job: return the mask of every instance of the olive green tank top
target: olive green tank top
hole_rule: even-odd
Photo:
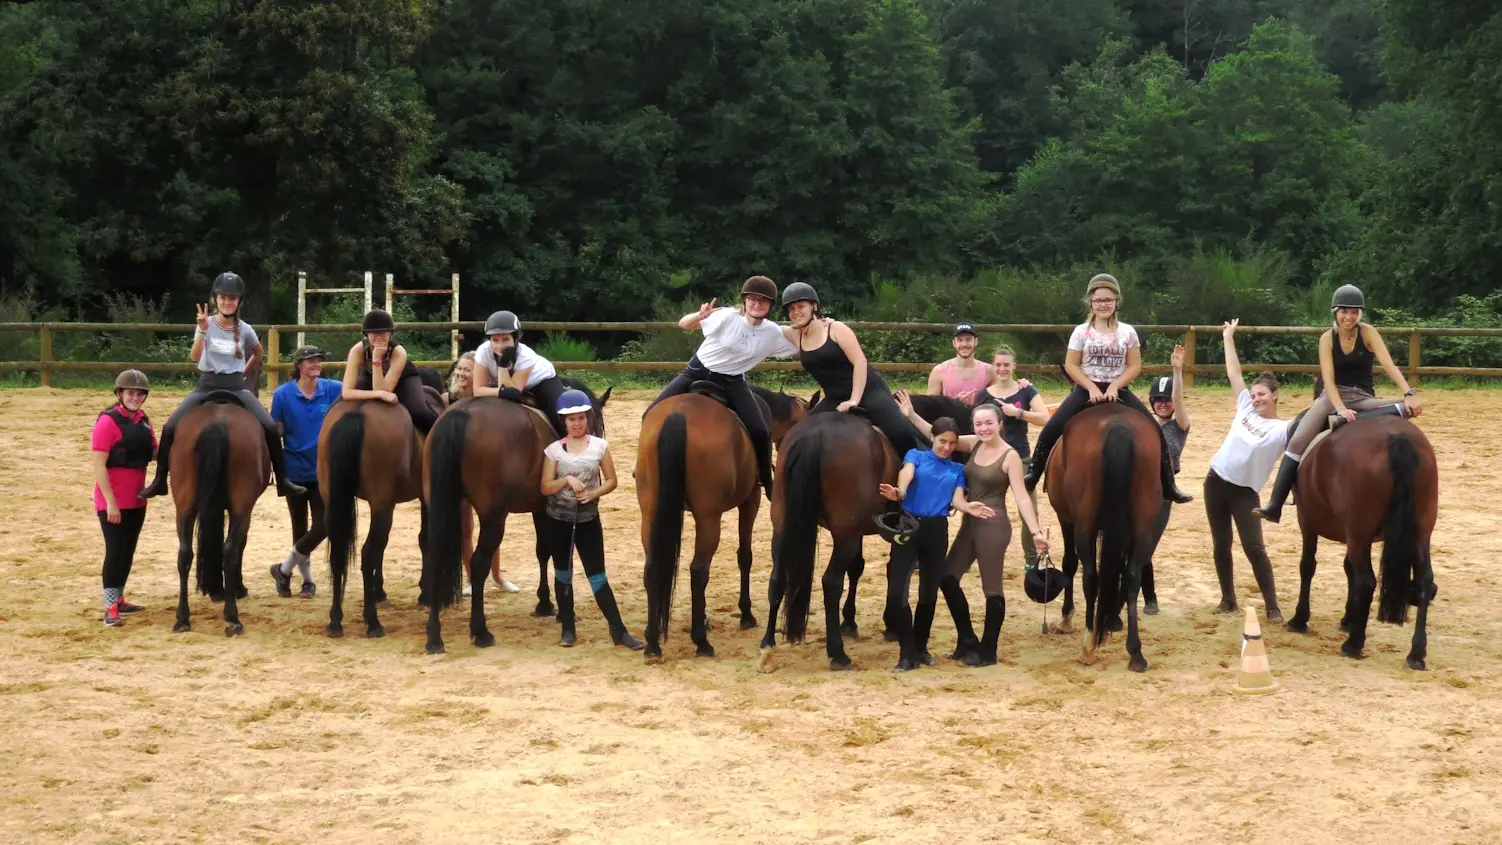
[[[1006,495],[1010,482],[1007,474],[1003,468],[1007,455],[1013,451],[1012,447],[1007,447],[997,459],[988,465],[982,466],[976,463],[975,456],[979,449],[972,451],[965,467],[965,474],[968,490],[967,497],[969,501],[983,503],[1000,513],[1005,510]]]

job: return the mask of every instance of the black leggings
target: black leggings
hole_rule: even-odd
[[[201,404],[211,391],[228,391],[233,393],[242,406],[254,414],[269,437],[273,437],[280,443],[281,436],[275,422],[260,401],[246,386],[243,376],[235,374],[201,373],[198,386],[182,399],[165,424],[164,429],[174,429],[184,414]]]
[[[441,407],[435,408],[424,388],[421,378],[414,369],[400,378],[393,392],[400,403],[407,409],[415,427],[419,432],[425,435],[430,431],[442,411]],[[372,390],[373,386],[368,369],[360,374],[355,388],[363,390]]]
[[[568,388],[559,377],[553,376],[527,388],[526,391],[532,394],[539,407],[553,422],[555,430],[561,437],[566,435],[566,429],[561,416],[557,415],[558,400]]]
[[[919,528],[906,544],[893,544],[888,566],[888,590],[886,608],[888,630],[897,634],[902,650],[902,657],[916,659],[927,651],[927,644],[935,610],[940,581],[945,576],[948,539],[948,518],[944,516],[918,518]],[[909,600],[910,577],[916,567],[919,574],[919,594],[916,615],[912,612]]]
[[[731,376],[715,373],[702,367],[696,357],[691,359],[686,369],[662,390],[647,410],[668,398],[687,393],[694,382],[702,380],[712,381],[723,389],[729,401],[731,410],[741,419],[753,441],[764,440],[770,442],[770,431],[755,395],[744,375]]]
[[[865,387],[859,406],[868,412],[872,423],[884,433],[896,450],[899,460],[911,449],[931,449],[931,441],[922,435],[913,424],[901,411],[885,382],[873,372]],[[809,413],[836,411],[839,404],[850,399],[849,395],[826,395]]]
[[[555,580],[560,583],[572,584],[572,571],[570,549],[571,542],[594,592],[608,583],[605,571],[605,560],[602,525],[599,517],[575,524],[548,516],[543,519],[548,535],[547,550],[553,562]]]
[[[299,482],[308,492],[301,496],[288,496],[286,499],[290,517],[295,551],[305,556],[310,555],[327,537],[327,529],[325,519],[325,508],[317,481]],[[309,523],[309,514],[311,510],[311,529]]]
[[[1272,567],[1265,549],[1260,519],[1252,511],[1260,505],[1258,491],[1226,481],[1211,469],[1204,482],[1204,500],[1212,538],[1213,557],[1222,595],[1221,609],[1230,610],[1237,607],[1231,546],[1233,521],[1265,602],[1267,615],[1275,616],[1279,613]]]
[[[1049,454],[1063,432],[1065,425],[1079,412],[1090,406],[1089,399],[1091,394],[1083,387],[1076,385],[1054,412],[1039,434],[1033,450],[1033,465],[1041,471]],[[1149,409],[1127,388],[1123,387],[1118,392],[1118,402],[1141,412],[1150,419],[1155,419]],[[1108,387],[1108,383],[1096,383],[1103,392]],[[1169,454],[1166,441],[1163,448],[1163,454]]]
[[[107,518],[107,511],[97,511],[105,543],[105,553],[102,566],[102,586],[106,589],[123,590],[131,570],[135,552],[144,521],[146,507],[120,510],[121,518],[119,524],[111,524]]]

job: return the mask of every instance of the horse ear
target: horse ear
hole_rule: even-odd
[[[599,397],[598,404],[601,410],[603,410],[603,408],[608,401],[613,391],[613,385],[606,388],[606,391]]]

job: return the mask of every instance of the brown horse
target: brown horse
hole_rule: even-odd
[[[430,654],[444,653],[439,612],[459,600],[465,571],[460,552],[460,504],[467,500],[478,515],[479,528],[467,573],[472,587],[470,634],[476,647],[490,647],[495,641],[486,624],[483,595],[490,560],[501,545],[509,513],[532,513],[535,521],[544,501],[541,491],[543,451],[557,436],[550,421],[537,411],[517,403],[494,397],[473,397],[456,402],[438,419],[424,446],[424,497],[428,504],[429,530],[423,556],[421,600],[429,606],[426,651]],[[604,436],[603,409],[612,390],[592,402],[591,435]]]
[[[261,423],[230,392],[210,393],[201,405],[187,412],[179,422],[170,458],[169,481],[175,507],[179,545],[178,562],[180,593],[174,632],[190,631],[188,600],[188,574],[194,558],[194,527],[198,530],[197,588],[215,601],[224,601],[225,636],[234,636],[243,632],[236,601],[247,595],[242,576],[242,563],[252,509],[270,480],[271,463]],[[230,514],[227,537],[224,522],[226,510]]]
[[[1310,449],[1300,464],[1297,482],[1297,508],[1303,543],[1300,596],[1295,616],[1285,626],[1289,631],[1306,632],[1310,613],[1310,587],[1316,568],[1316,554],[1319,537],[1346,544],[1345,569],[1348,580],[1347,605],[1339,627],[1350,635],[1340,650],[1348,657],[1361,658],[1377,579],[1372,566],[1372,543],[1383,540],[1378,621],[1404,625],[1410,602],[1419,608],[1407,664],[1410,669],[1425,670],[1427,653],[1426,612],[1436,593],[1430,555],[1430,542],[1438,511],[1438,472],[1433,448],[1418,426],[1400,417],[1382,416],[1342,425]]]
[[[1082,662],[1093,662],[1096,648],[1104,643],[1125,602],[1128,611],[1127,642],[1131,670],[1141,672],[1148,668],[1139,643],[1137,604],[1144,568],[1149,565],[1154,547],[1153,524],[1162,502],[1160,474],[1160,435],[1152,421],[1139,412],[1116,403],[1102,403],[1082,411],[1064,427],[1063,444],[1049,457],[1047,494],[1061,524],[1065,550],[1063,570],[1066,580],[1062,630],[1069,630],[1074,607],[1073,582],[1075,571],[1083,562],[1083,584],[1086,602],[1086,629]]]
[[[811,599],[818,529],[822,524],[833,536],[832,554],[822,582],[826,615],[826,649],[832,670],[846,670],[853,667],[843,645],[840,602],[848,567],[860,556],[863,536],[876,532],[874,518],[887,510],[888,502],[879,495],[880,483],[896,483],[900,459],[888,440],[861,415],[834,412],[811,414],[791,428],[779,449],[777,473],[772,502],[773,544],[773,568],[769,586],[769,620],[761,645],[758,669],[763,672],[773,671],[772,659],[779,608],[786,597],[785,635],[790,644],[804,642]]]
[[[356,497],[370,504],[370,526],[361,554],[365,621],[368,637],[382,637],[385,631],[377,616],[377,603],[384,598],[382,560],[389,538],[396,504],[422,498],[422,444],[406,408],[377,400],[340,400],[329,410],[320,432],[318,454],[318,482],[325,499],[333,595],[327,632],[330,637],[343,636],[343,600],[356,537]],[[426,541],[427,509],[422,507],[419,547]]]

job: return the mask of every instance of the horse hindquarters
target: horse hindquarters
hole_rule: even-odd
[[[367,420],[361,409],[355,408],[336,420],[323,447],[328,471],[328,488],[325,492],[325,520],[328,536],[332,585],[332,597],[327,634],[331,637],[343,636],[343,604],[356,536],[356,498],[360,487],[361,465]]]
[[[425,651],[430,654],[442,654],[445,650],[441,635],[440,612],[458,601],[461,594],[463,573],[461,546],[460,508],[466,497],[462,472],[470,413],[467,407],[455,407],[439,418],[426,442],[426,485],[429,519],[428,542],[422,557],[422,583],[428,599],[429,613]],[[480,535],[484,537],[486,514],[480,514]],[[477,537],[476,552],[481,544]]]
[[[662,655],[660,643],[667,635],[680,555],[687,480],[687,423],[685,415],[677,411],[667,414],[656,435],[656,483],[654,491],[642,488],[652,504],[642,515],[646,529],[646,561],[644,577],[648,603],[648,620],[645,633],[647,643],[644,656],[647,661],[661,660]]]

